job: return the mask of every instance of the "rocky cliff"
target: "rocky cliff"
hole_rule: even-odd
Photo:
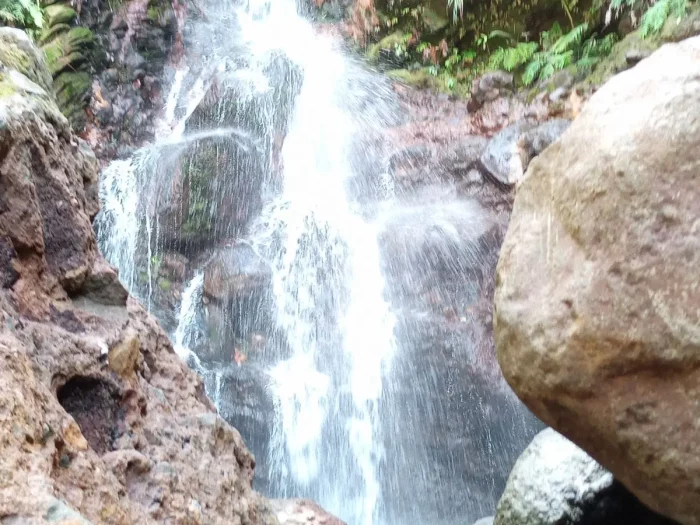
[[[0,520],[4,523],[120,524],[163,522],[177,523],[276,524],[277,520],[265,501],[251,489],[255,462],[238,433],[218,417],[204,394],[202,381],[177,358],[163,330],[119,284],[116,272],[101,258],[89,220],[99,210],[96,198],[97,163],[93,154],[73,133],[46,84],[50,76],[43,58],[19,30],[2,29],[0,61],[0,357]],[[6,59],[8,47],[14,60]]]

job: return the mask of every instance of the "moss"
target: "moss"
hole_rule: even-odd
[[[427,67],[415,70],[397,69],[386,72],[388,76],[405,84],[420,89],[428,89],[462,98],[469,97],[472,78],[472,72],[468,70],[461,71],[453,76],[443,74],[436,76],[430,73]]]
[[[430,33],[435,33],[441,31],[449,26],[449,21],[446,17],[442,16],[436,11],[428,7],[423,9],[423,14],[422,18],[426,28]]]
[[[399,69],[395,70],[387,71],[387,75],[391,78],[398,80],[407,85],[421,89],[433,88],[436,82],[436,78],[427,71],[427,69],[419,69],[411,71],[406,69]]]
[[[157,283],[160,289],[164,292],[169,292],[172,288],[172,282],[169,280],[165,278],[162,277],[158,279]]]
[[[379,60],[381,51],[384,50],[394,52],[396,46],[404,44],[404,32],[397,31],[388,35],[375,44],[369,47],[367,53],[367,57],[370,61],[375,62]]]
[[[593,71],[582,84],[590,86],[600,86],[615,74],[629,68],[625,55],[630,51],[652,52],[665,43],[676,42],[700,34],[700,3],[694,3],[687,17],[678,22],[673,16],[669,18],[659,34],[642,38],[639,30],[632,32],[614,46],[609,56],[598,64]]]
[[[86,72],[65,72],[56,77],[54,82],[55,86],[55,91],[58,105],[61,111],[76,129],[80,129],[83,125],[85,121],[85,115],[84,110],[88,103],[91,91],[92,82],[92,78],[90,74]]]
[[[44,30],[41,34],[38,41],[39,45],[43,45],[53,40],[58,36],[69,31],[71,29],[69,24],[61,23],[63,24],[57,24],[51,27]]]
[[[58,24],[69,24],[75,20],[77,16],[76,11],[67,5],[59,4],[55,4],[46,7],[44,10],[48,28]]]
[[[46,63],[42,54],[33,44],[27,35],[23,32],[19,30],[10,28],[0,28],[0,63],[9,68],[14,69],[25,75],[29,79],[49,92],[52,86],[51,77],[47,69]]]
[[[6,81],[0,76],[0,99],[4,99],[13,95],[17,92],[14,87],[10,82]]]
[[[68,43],[72,49],[78,48],[91,47],[95,44],[95,38],[93,32],[89,29],[85,27],[75,27],[69,31],[66,37]]]

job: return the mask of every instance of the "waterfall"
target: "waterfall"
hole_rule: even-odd
[[[197,368],[201,367],[196,354],[191,350],[196,329],[198,306],[202,301],[203,274],[199,272],[191,279],[182,295],[182,301],[179,309],[177,321],[177,326],[173,335],[173,344],[175,351],[181,359],[188,363],[192,358],[198,364]]]
[[[257,458],[256,488],[270,497],[310,497],[351,525],[461,525],[491,512],[512,460],[528,442],[533,426],[487,374],[462,377],[461,363],[494,365],[495,356],[484,358],[482,346],[491,333],[465,321],[474,305],[484,241],[493,225],[486,209],[460,196],[446,199],[440,189],[405,203],[389,167],[393,148],[383,131],[403,121],[396,98],[387,81],[347,53],[340,39],[323,32],[303,16],[295,0],[250,0],[242,5],[224,0],[202,0],[200,8],[208,15],[187,22],[184,65],[163,79],[167,92],[153,142],[110,164],[102,171],[100,189],[102,209],[95,222],[100,247],[132,294],[142,300],[170,333],[176,353],[203,377],[207,392],[222,416],[239,429]],[[447,298],[461,311],[455,323],[429,302]],[[441,433],[466,434],[446,449]]]

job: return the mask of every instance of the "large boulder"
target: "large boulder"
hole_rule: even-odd
[[[588,451],[648,506],[687,525],[700,524],[700,365],[700,288],[697,281],[700,262],[700,184],[700,38],[665,46],[631,70],[616,76],[590,99],[580,116],[561,138],[533,161],[517,193],[512,219],[498,265],[495,316],[495,332],[499,361],[509,383],[535,414]]]
[[[498,505],[493,525],[672,525],[671,521],[648,510],[618,483],[609,472],[577,446],[552,429],[546,429],[539,433],[518,460],[509,477],[504,493]]]

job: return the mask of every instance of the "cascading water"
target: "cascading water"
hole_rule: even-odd
[[[171,332],[176,353],[203,376],[208,393],[223,416],[238,427],[257,456],[257,488],[272,497],[310,497],[351,525],[463,524],[490,511],[510,461],[523,447],[533,427],[508,405],[497,425],[485,425],[492,409],[476,383],[460,390],[458,371],[435,372],[451,362],[479,354],[467,331],[445,331],[421,301],[426,296],[449,295],[456,283],[472,294],[471,269],[481,263],[476,240],[491,226],[482,209],[464,201],[422,198],[408,204],[394,193],[394,180],[387,169],[390,146],[377,139],[386,127],[397,124],[397,103],[386,82],[343,53],[340,40],[320,31],[301,15],[295,0],[252,0],[243,5],[225,0],[207,0],[200,6],[207,16],[187,22],[185,67],[173,73],[154,142],[125,159],[113,161],[102,173],[100,197],[104,206],[95,223],[101,248],[132,293],[141,298]],[[475,418],[471,437],[479,448],[479,458],[460,459],[463,449],[436,450],[436,436],[461,424],[462,417],[445,408],[459,391],[458,407]],[[467,462],[476,472],[460,472],[455,465]]]

